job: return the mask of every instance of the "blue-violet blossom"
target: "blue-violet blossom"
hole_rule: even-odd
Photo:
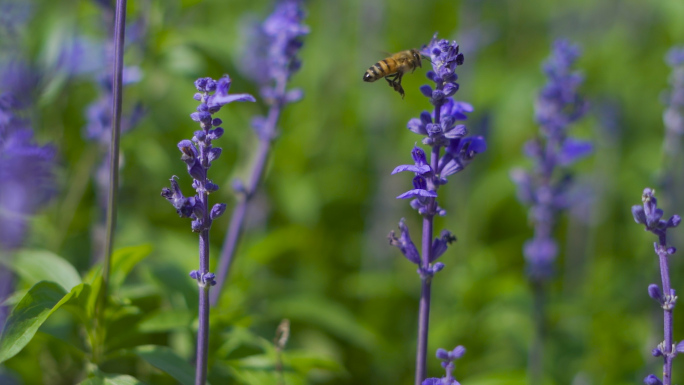
[[[511,170],[511,177],[517,186],[519,200],[524,204],[530,206],[529,217],[534,226],[534,237],[525,243],[523,253],[527,263],[527,273],[531,280],[536,282],[548,279],[553,273],[553,265],[558,253],[558,246],[553,237],[553,229],[559,212],[570,207],[577,198],[570,191],[572,179],[567,167],[593,151],[592,143],[568,137],[567,132],[569,125],[584,116],[588,109],[588,103],[578,94],[578,88],[582,83],[583,77],[580,73],[572,71],[572,67],[580,54],[579,48],[565,40],[557,40],[553,45],[553,52],[542,67],[548,78],[548,82],[539,93],[535,105],[535,118],[540,127],[540,136],[525,143],[524,154],[533,160],[534,168],[531,172],[520,169]]]
[[[412,151],[413,164],[397,166],[391,174],[407,171],[414,173],[413,188],[398,196],[397,199],[411,199],[410,205],[423,216],[422,249],[420,253],[410,237],[408,228],[402,219],[399,224],[401,235],[397,236],[393,230],[389,235],[390,244],[398,247],[407,259],[418,266],[418,273],[421,278],[421,296],[419,313],[418,340],[415,384],[420,385],[426,377],[427,342],[430,300],[430,288],[432,277],[443,268],[444,264],[435,261],[445,252],[449,244],[457,239],[447,230],[442,231],[439,237],[433,239],[433,219],[436,214],[442,216],[447,213],[436,202],[438,187],[447,183],[447,177],[463,170],[473,159],[476,155],[487,150],[484,138],[477,136],[466,137],[468,132],[464,124],[458,123],[467,119],[467,113],[474,111],[470,104],[456,101],[451,97],[459,90],[455,69],[464,63],[464,58],[456,42],[438,38],[436,33],[430,43],[422,48],[421,53],[430,59],[432,70],[428,71],[427,76],[434,84],[421,86],[419,91],[429,99],[434,108],[433,112],[423,111],[418,118],[411,119],[407,126],[409,130],[424,137],[422,143],[430,147],[429,158],[424,150],[416,145]]]
[[[664,361],[663,368],[663,382],[654,375],[647,376],[644,381],[647,385],[658,384],[672,385],[672,360],[677,354],[684,351],[684,343],[680,342],[676,345],[673,339],[673,312],[677,299],[676,292],[671,286],[669,272],[669,256],[675,254],[676,248],[667,245],[667,230],[678,226],[681,221],[680,215],[674,215],[667,220],[663,219],[663,210],[657,207],[657,201],[651,188],[645,188],[642,195],[642,205],[632,206],[632,213],[635,221],[639,224],[644,225],[645,229],[657,236],[658,241],[654,243],[655,254],[658,256],[662,282],[662,289],[656,284],[649,285],[648,290],[649,296],[659,303],[664,312],[664,340],[652,351],[652,355],[656,357],[662,356]]]

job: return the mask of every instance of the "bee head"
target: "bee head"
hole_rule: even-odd
[[[421,60],[422,56],[418,50],[414,49],[412,49],[411,52],[418,66],[422,68],[422,62]]]

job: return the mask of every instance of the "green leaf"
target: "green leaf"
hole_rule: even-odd
[[[87,286],[83,284],[76,286],[68,293],[57,283],[41,281],[32,287],[12,311],[7,321],[0,340],[0,363],[14,356],[26,346],[31,340],[41,325],[60,307],[74,297],[79,297]]]
[[[115,251],[112,256],[110,282],[112,288],[117,288],[121,286],[129,273],[138,263],[151,254],[152,250],[152,246],[148,244],[144,245],[120,248]]]
[[[185,309],[178,310],[165,311],[154,314],[139,323],[139,331],[147,333],[162,332],[189,328],[195,316],[195,314]]]
[[[66,260],[58,255],[46,250],[21,250],[16,253],[9,263],[12,269],[25,281],[32,285],[40,281],[50,281],[59,284],[65,291],[69,291],[82,282],[80,275],[74,267]]]
[[[107,374],[99,372],[96,377],[89,378],[78,384],[81,385],[146,385],[132,376],[120,374]]]
[[[137,347],[131,351],[153,366],[168,374],[183,385],[194,385],[195,370],[187,361],[175,354],[173,350],[163,346],[149,345]]]

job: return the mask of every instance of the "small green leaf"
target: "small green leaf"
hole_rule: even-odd
[[[174,351],[164,346],[148,345],[137,347],[131,351],[153,366],[168,374],[183,385],[194,385],[195,369],[182,358],[176,355]]]
[[[25,281],[32,285],[40,281],[50,281],[59,284],[65,291],[69,291],[82,282],[79,274],[75,268],[66,260],[58,255],[46,250],[21,250],[15,254],[10,263],[11,268]]]
[[[107,374],[99,372],[96,377],[89,378],[78,384],[81,385],[146,385],[132,376],[120,374]]]
[[[112,256],[111,267],[111,273],[110,277],[111,287],[116,288],[120,287],[129,273],[138,263],[151,254],[152,250],[152,246],[147,244],[138,246],[126,247],[115,250]]]
[[[80,296],[86,286],[82,284],[75,287],[68,293],[57,283],[41,281],[32,287],[12,311],[7,321],[0,340],[0,363],[14,356],[26,346],[31,340],[41,325],[60,307],[71,299]]]

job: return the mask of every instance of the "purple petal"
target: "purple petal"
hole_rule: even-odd
[[[578,160],[591,154],[593,150],[593,146],[591,142],[578,140],[569,138],[564,141],[564,142],[560,150],[558,160],[560,164],[566,166],[571,164]]]
[[[430,191],[422,189],[412,189],[398,196],[397,195],[397,199],[405,199],[422,197],[429,198],[433,198],[437,197],[437,193],[434,191]]]

